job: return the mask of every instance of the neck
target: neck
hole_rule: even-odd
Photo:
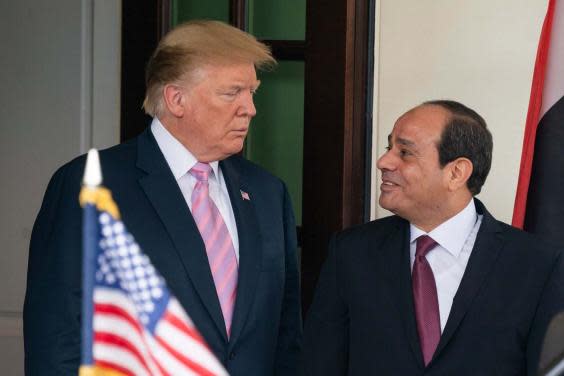
[[[428,233],[434,229],[458,214],[466,207],[473,198],[470,194],[469,195],[460,197],[455,200],[448,200],[444,202],[444,204],[436,208],[432,215],[427,214],[423,215],[418,219],[409,222],[418,228]]]
[[[193,136],[184,131],[183,127],[186,127],[174,117],[165,115],[159,118],[159,120],[166,130],[184,146],[199,162],[208,163],[221,160],[222,157],[202,146],[197,136]]]

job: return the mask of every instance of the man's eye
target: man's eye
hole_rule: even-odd
[[[408,150],[402,149],[400,149],[399,153],[401,157],[403,157],[407,156],[411,154]]]
[[[386,146],[385,148],[386,152],[390,151],[391,150],[391,146]]]
[[[226,90],[220,94],[230,97],[233,97],[239,94],[241,90],[240,88],[230,88],[232,89]]]

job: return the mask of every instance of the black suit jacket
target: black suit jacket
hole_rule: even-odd
[[[474,375],[535,375],[543,335],[551,317],[564,307],[564,261],[561,252],[530,235],[495,220],[476,199],[477,211],[484,216],[476,241],[435,354],[428,366],[424,366],[417,333],[412,294],[409,248],[409,223],[395,215],[341,232],[332,239],[328,257],[321,273],[313,303],[308,313],[305,328],[303,373],[309,375]]]
[[[151,132],[147,130],[135,140],[100,152],[104,184],[111,190],[126,225],[186,310],[213,351],[231,375],[295,375],[301,344],[301,325],[295,225],[289,197],[283,182],[237,155],[220,162],[234,212],[239,239],[239,279],[230,340],[228,340],[203,241],[180,190]],[[25,365],[27,374],[48,375],[76,374],[80,355],[81,247],[81,210],[77,201],[86,158],[79,157],[57,171],[50,182],[34,227],[30,248],[27,289],[24,310]],[[247,192],[251,200],[243,200],[241,191]]]

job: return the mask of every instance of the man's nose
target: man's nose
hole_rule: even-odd
[[[245,92],[242,97],[241,107],[240,108],[239,115],[253,117],[256,115],[256,108],[254,104],[253,95],[251,92]]]
[[[395,161],[396,157],[393,155],[391,151],[386,151],[385,153],[378,158],[376,165],[378,169],[382,171],[385,170],[394,170],[395,168]]]

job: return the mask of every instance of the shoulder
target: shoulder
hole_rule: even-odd
[[[141,137],[146,137],[144,133],[139,136],[127,141],[103,150],[99,151],[101,167],[103,171],[118,170],[135,165],[137,161],[138,149],[138,142]]]
[[[552,262],[561,256],[562,251],[561,247],[547,241],[541,237],[516,228],[502,222],[497,221],[506,245],[509,250],[513,250],[540,261]]]
[[[371,221],[367,223],[350,227],[339,232],[335,236],[337,241],[345,242],[357,239],[363,239],[368,237],[372,239],[375,238],[386,238],[392,231],[403,230],[408,223],[403,219],[395,215],[390,216]]]
[[[354,226],[338,232],[332,237],[331,246],[340,257],[352,258],[354,259],[367,257],[381,252],[391,246],[400,249],[407,238],[409,226],[407,221],[397,216],[393,215],[379,219],[363,224]]]
[[[113,163],[126,160],[131,156],[136,155],[137,151],[136,145],[137,143],[137,138],[128,141],[99,151],[100,160],[102,165],[107,164],[110,168]],[[86,158],[86,154],[82,154],[69,161],[57,169],[53,176],[59,178],[65,176],[74,176],[82,174],[85,166]]]
[[[236,172],[240,176],[241,180],[254,187],[259,187],[265,189],[273,189],[279,191],[285,191],[285,185],[282,180],[262,167],[238,155],[234,155],[222,161],[221,164],[222,169],[230,169]]]
[[[484,208],[478,212],[484,215],[482,224],[477,237],[488,237],[492,236],[500,240],[503,246],[503,257],[513,259],[516,264],[542,269],[551,268],[554,263],[560,258],[563,251],[561,247],[551,243],[540,237],[509,225],[496,219]]]

